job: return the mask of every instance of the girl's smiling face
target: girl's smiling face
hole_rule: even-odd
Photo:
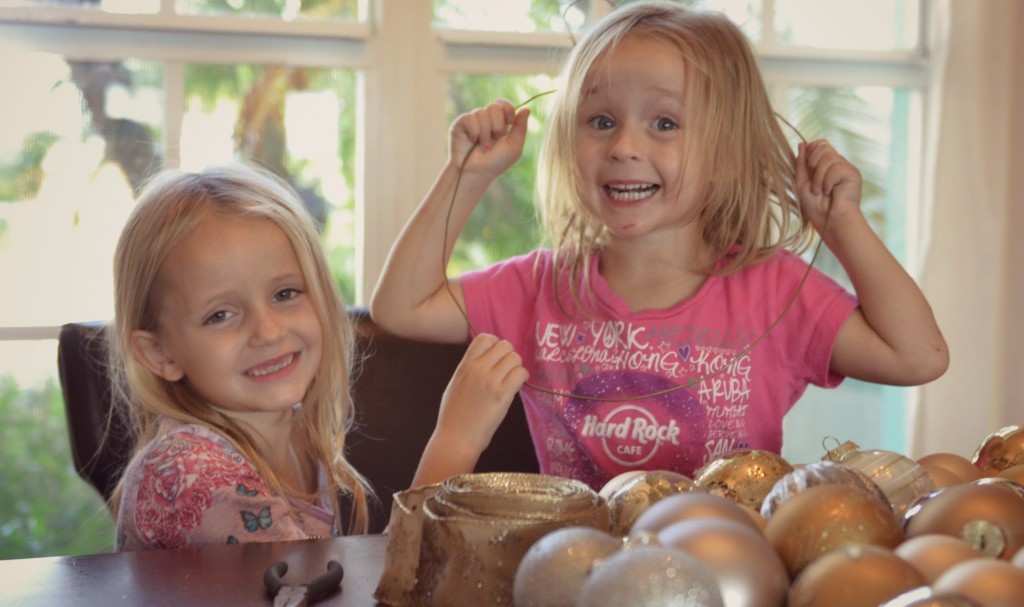
[[[690,233],[700,238],[696,221],[705,188],[698,165],[686,157],[687,143],[685,135],[687,123],[685,65],[678,49],[662,39],[630,35],[592,65],[580,101],[576,131],[577,168],[581,177],[584,205],[607,229],[612,239],[632,239],[654,235],[677,237]]]
[[[154,332],[137,331],[132,335],[135,354],[152,370],[168,381],[184,380],[212,406],[233,417],[254,421],[287,412],[303,399],[320,365],[323,341],[321,324],[314,308],[299,261],[285,233],[269,219],[208,214],[199,225],[171,250],[161,267],[152,296],[157,312],[157,328]]]

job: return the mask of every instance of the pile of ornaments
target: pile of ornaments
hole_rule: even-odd
[[[755,450],[735,450],[709,462],[691,477],[665,471],[629,472],[612,479],[600,492],[612,510],[613,533],[587,527],[566,527],[548,533],[530,547],[517,567],[512,589],[516,607],[1024,607],[1024,426],[1007,426],[985,438],[971,459],[949,453],[936,453],[914,460],[889,450],[864,450],[852,443],[838,443],[818,462],[792,466],[777,454]]]

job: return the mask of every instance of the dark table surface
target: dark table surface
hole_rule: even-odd
[[[271,606],[272,602],[263,585],[263,573],[269,565],[284,559],[289,566],[285,581],[296,585],[325,572],[328,561],[337,559],[345,569],[341,590],[313,603],[315,607],[368,607],[378,605],[372,595],[382,572],[387,539],[383,534],[318,540],[221,546],[173,550],[161,550],[64,557],[0,560],[0,606],[105,606],[117,605],[148,606]]]

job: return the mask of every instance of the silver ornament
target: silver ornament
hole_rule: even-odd
[[[519,563],[513,583],[513,599],[515,607],[574,607],[580,590],[596,561],[608,557],[622,546],[622,540],[602,531],[590,527],[574,526],[559,529],[546,534],[531,546]]]
[[[640,546],[619,551],[598,565],[584,584],[580,592],[578,605],[589,607],[724,607],[720,590],[714,575],[696,558],[678,550],[653,546]]]

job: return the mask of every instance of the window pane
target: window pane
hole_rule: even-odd
[[[722,12],[731,20],[750,38],[751,42],[757,42],[761,36],[761,16],[763,0],[670,0],[692,8]],[[623,5],[646,0],[620,0],[616,5]]]
[[[6,361],[0,380],[0,444],[0,504],[0,559],[83,554],[113,551],[113,520],[98,492],[79,477],[73,467],[67,428],[59,384],[55,374],[56,340],[44,340],[36,342],[12,341],[0,343],[0,360]]]
[[[528,32],[576,32],[583,26],[591,2],[601,0],[503,0],[499,2],[494,0],[434,0],[434,24],[459,29]]]
[[[540,241],[540,231],[535,219],[534,204],[534,192],[537,161],[546,113],[547,96],[541,96],[527,103],[531,110],[529,132],[523,153],[519,161],[492,184],[471,216],[453,253],[449,269],[449,274],[456,274],[535,249]],[[506,99],[521,105],[537,94],[550,91],[555,87],[552,78],[544,76],[476,75],[458,74],[451,78],[449,106],[449,121],[460,114],[500,99]]]
[[[17,284],[24,296],[9,299],[3,314],[4,326],[51,326],[73,321],[105,319],[112,317],[111,261],[120,230],[134,204],[133,193],[152,172],[164,167],[164,71],[161,64],[130,59],[112,63],[73,61],[48,53],[4,53],[0,55],[0,79],[19,83],[18,94],[0,97],[0,110],[6,118],[0,125],[0,271],[10,284]],[[302,196],[322,224],[324,241],[347,302],[354,303],[354,75],[352,71],[254,66],[188,66],[186,71],[186,99],[179,147],[182,169],[193,170],[239,158],[252,159],[284,176]]]
[[[156,63],[130,60],[113,63],[70,61],[49,53],[0,53],[0,79],[19,83],[16,93],[0,98],[0,112],[6,117],[0,124],[0,273],[10,285],[17,285],[21,297],[7,298],[3,316],[4,326],[58,325],[68,321],[108,319],[112,311],[111,259],[118,234],[133,205],[132,190],[162,158],[162,68]]]
[[[234,15],[250,17],[274,17],[286,20],[302,19],[323,20],[356,20],[364,18],[361,11],[363,0],[175,0],[175,11],[181,14],[206,15]]]
[[[864,0],[860,2],[809,0],[775,0],[775,24],[778,40],[782,43],[791,45],[836,49],[887,51],[911,50],[917,47],[919,26],[919,0]]]
[[[910,193],[917,176],[911,176],[914,156],[920,153],[919,147],[910,140],[911,102],[916,93],[909,90],[882,87],[828,88],[795,87],[785,90],[783,113],[807,139],[826,138],[861,171],[863,182],[862,209],[869,222],[897,258],[905,259],[906,207],[914,203]],[[794,461],[812,461],[825,455],[821,440],[831,435],[840,441],[851,440],[862,446],[904,452],[906,448],[906,389],[849,380],[833,391],[810,387],[785,420],[784,455]],[[827,248],[823,247],[814,264],[850,289],[850,283],[840,264]],[[800,137],[793,134],[794,147]]]
[[[863,182],[862,210],[874,229],[885,241],[890,250],[900,259],[904,256],[903,224],[904,210],[907,204],[908,158],[907,126],[909,121],[907,98],[911,93],[906,90],[866,86],[851,88],[793,87],[788,90],[786,115],[807,140],[825,138],[861,171]],[[827,249],[823,249],[817,263],[819,267],[849,287],[849,283],[840,265]]]
[[[0,7],[16,7],[83,8],[96,9],[111,13],[132,14],[151,14],[158,13],[160,9],[160,0],[0,0]]]
[[[354,303],[355,179],[355,73],[349,70],[243,65],[190,65],[185,68],[185,106],[181,136],[181,167],[186,170],[199,170],[210,164],[227,162],[238,157],[250,159],[284,177],[299,192],[312,214],[321,223],[325,245],[336,277],[348,303]]]

